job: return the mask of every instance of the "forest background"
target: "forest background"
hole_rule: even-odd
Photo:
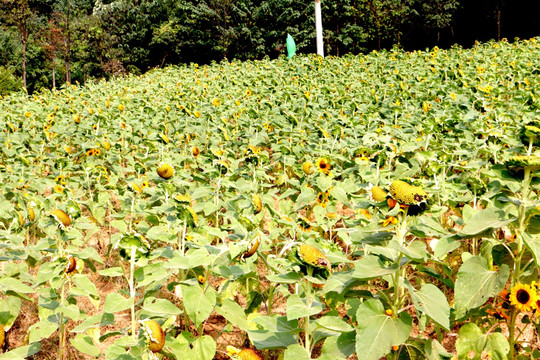
[[[84,83],[91,79],[109,78],[120,74],[139,74],[155,68],[186,63],[204,64],[225,59],[232,60],[252,60],[266,57],[275,58],[286,52],[285,44],[287,33],[295,39],[298,53],[315,53],[314,0],[18,0],[0,0],[0,95],[25,89],[30,93],[44,89],[59,87],[67,83]],[[540,1],[511,0],[321,0],[325,55],[338,56],[349,53],[356,54],[398,46],[407,50],[423,49],[435,46],[443,48],[454,46],[470,47],[476,41],[529,38],[540,34]]]

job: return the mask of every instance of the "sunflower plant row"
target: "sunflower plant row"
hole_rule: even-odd
[[[530,359],[539,357],[540,299],[540,203],[538,199],[540,160],[540,39],[479,44],[472,48],[407,52],[400,50],[324,59],[314,56],[175,67],[28,96],[14,95],[0,99],[2,153],[0,167],[0,317],[5,353],[0,358],[53,358],[158,359],[381,359]]]

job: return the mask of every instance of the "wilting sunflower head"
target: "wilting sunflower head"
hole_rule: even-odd
[[[262,356],[256,350],[247,348],[243,348],[238,354],[238,359],[241,360],[263,360]]]
[[[126,260],[129,261],[131,258],[132,249],[135,249],[135,258],[137,259],[143,256],[147,257],[150,253],[150,244],[146,238],[142,235],[135,232],[128,232],[123,234],[120,239],[115,246],[115,248],[120,248],[120,256]]]
[[[64,273],[69,274],[76,270],[77,266],[77,263],[74,257],[70,255],[68,255],[66,259],[65,270],[64,268]]]
[[[175,201],[182,205],[189,206],[193,205],[192,204],[190,196],[187,194],[179,194],[174,197],[174,199]]]
[[[71,219],[67,213],[60,209],[55,209],[50,212],[50,216],[52,216],[57,222],[60,228],[63,229],[70,226],[71,224]]]
[[[389,188],[392,198],[401,204],[408,205],[418,205],[426,200],[428,196],[426,192],[421,188],[417,186],[411,185],[401,180],[393,180]]]
[[[248,245],[247,250],[241,255],[241,259],[243,260],[250,257],[255,254],[261,242],[261,237],[260,233],[257,233],[251,240]]]
[[[174,174],[174,169],[170,164],[166,163],[160,163],[157,169],[157,172],[160,177],[164,179],[167,179],[171,178]]]
[[[170,141],[167,135],[163,134],[159,134],[158,137],[159,135],[160,142],[162,142],[164,144],[168,144]]]
[[[35,213],[34,209],[36,206],[35,201],[34,203],[33,201],[28,204],[27,209],[28,217],[29,221],[33,222],[35,219]]]
[[[377,203],[385,201],[387,196],[387,192],[379,186],[372,185],[367,189],[368,191],[368,198],[370,201],[377,202]]]
[[[313,246],[306,244],[301,244],[297,249],[297,253],[299,258],[307,265],[319,268],[330,268],[330,263],[327,257],[319,250]]]
[[[316,162],[316,166],[320,172],[327,174],[330,172],[331,168],[331,166],[328,160],[329,159],[322,157],[324,158],[319,158]]]
[[[191,150],[193,158],[194,157],[198,157],[200,153],[200,148],[196,146],[193,146]]]
[[[135,183],[128,183],[128,188],[132,191],[138,194],[141,194],[142,192],[142,190],[140,186]]]
[[[517,155],[519,156],[514,156],[506,161],[505,164],[507,168],[517,170],[517,169],[528,168],[535,170],[540,168],[540,156],[535,156]]]
[[[225,175],[228,171],[230,166],[228,162],[224,160],[215,160],[214,162],[214,166],[217,168],[220,173],[220,174]]]
[[[314,170],[313,164],[309,161],[307,161],[303,163],[302,168],[303,172],[307,175],[309,175],[313,174]]]
[[[252,199],[253,201],[253,205],[255,214],[257,214],[261,212],[263,207],[263,205],[259,194],[254,194]]]
[[[530,285],[526,284],[517,284],[511,289],[509,297],[510,304],[515,307],[518,311],[523,312],[531,311],[536,308],[536,304],[538,299],[536,292]]]
[[[538,120],[533,120],[524,125],[520,132],[520,137],[523,144],[528,145],[531,140],[534,144],[538,144],[538,140],[540,139],[540,121]]]
[[[153,320],[146,319],[146,320],[139,321],[143,329],[145,335],[149,341],[149,349],[154,353],[159,352],[164,347],[165,341],[165,332],[157,322]]]

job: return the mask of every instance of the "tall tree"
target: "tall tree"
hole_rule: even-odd
[[[26,77],[27,79],[26,62],[26,54],[28,42],[29,30],[29,20],[32,15],[28,1],[29,0],[1,0],[0,5],[2,12],[2,19],[8,24],[17,28],[19,33],[22,45],[22,70],[23,86],[26,91],[27,85]]]

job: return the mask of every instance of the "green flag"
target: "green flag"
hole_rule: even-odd
[[[296,45],[294,40],[290,34],[288,34],[287,37],[286,41],[288,57],[289,59],[293,57],[296,53]]]

